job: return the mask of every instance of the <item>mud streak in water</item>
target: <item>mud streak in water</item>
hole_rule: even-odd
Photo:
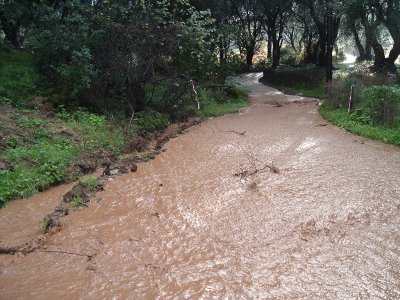
[[[259,74],[248,74],[239,80],[251,90],[251,108],[244,113],[213,119],[199,125],[165,145],[168,150],[149,163],[140,165],[138,172],[123,176],[106,183],[106,190],[98,194],[90,207],[67,217],[64,229],[50,237],[44,250],[84,254],[83,256],[41,251],[22,257],[1,257],[0,298],[5,299],[227,299],[400,299],[400,152],[398,148],[359,138],[332,126],[318,126],[325,123],[318,114],[316,104],[307,99],[285,95],[258,83]],[[266,163],[280,169],[279,175],[265,170],[250,176],[233,176],[249,169],[253,162],[259,167]],[[13,236],[12,231],[1,230],[3,242]],[[0,210],[1,220],[10,220],[3,216],[13,210]],[[242,136],[234,132],[247,132]],[[4,229],[10,225],[2,223]]]

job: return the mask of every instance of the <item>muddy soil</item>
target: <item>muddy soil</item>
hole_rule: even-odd
[[[238,299],[399,299],[400,293],[400,149],[395,147],[357,137],[326,123],[317,112],[317,102],[311,99],[284,95],[257,82],[261,74],[247,74],[239,80],[251,90],[251,108],[242,113],[213,119],[191,128],[188,132],[166,143],[161,154],[138,168],[137,172],[123,175],[105,183],[105,191],[99,192],[88,208],[66,216],[62,230],[48,237],[42,247],[27,255],[0,255],[0,299],[206,299],[215,298]],[[7,243],[18,239],[18,226],[13,222],[19,215],[12,207],[0,211],[1,229],[0,240]]]

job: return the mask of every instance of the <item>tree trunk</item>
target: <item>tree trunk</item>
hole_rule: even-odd
[[[20,27],[19,23],[13,24],[15,23],[9,22],[5,23],[3,20],[1,28],[3,31],[5,35],[5,38],[16,48],[20,48],[21,46],[20,40],[19,39],[19,35]]]
[[[305,46],[303,58],[303,62],[308,64],[311,63],[312,59],[312,48],[313,50],[312,40],[313,36],[311,31],[309,32],[305,32],[304,37],[304,42]]]
[[[267,49],[267,56],[269,60],[272,56],[272,35],[270,31],[271,30],[268,30],[268,34]]]
[[[359,55],[357,58],[357,62],[361,62],[366,60],[366,52],[364,47],[363,46],[354,22],[352,22],[351,25],[351,29],[354,39],[356,45],[358,49]]]
[[[372,54],[372,49],[370,41],[367,39],[366,38],[365,49],[365,56],[366,60],[371,60],[373,59]]]
[[[224,62],[225,60],[225,50],[222,39],[219,43],[219,59],[220,63]]]
[[[374,69],[377,71],[382,71],[385,64],[385,55],[384,50],[381,44],[376,40],[372,42],[372,47],[374,51],[375,56],[374,65]]]
[[[334,44],[333,20],[333,15],[331,3],[332,3],[332,0],[329,0],[328,3],[329,4],[327,20],[327,34],[326,55],[326,78],[325,78],[327,83],[331,83],[333,78],[333,58],[332,56]]]
[[[133,108],[136,112],[139,111],[143,111],[145,108],[145,94],[144,83],[140,82],[135,82],[133,88],[133,93],[134,93],[133,97],[134,103],[130,103],[132,107],[130,107],[131,111]],[[133,112],[134,111],[130,112],[133,113]]]
[[[383,21],[389,32],[394,42],[393,46],[390,52],[388,57],[385,62],[385,68],[392,72],[396,72],[396,68],[395,63],[400,53],[400,29],[399,14],[400,8],[396,7],[393,1],[390,1],[388,9],[388,13],[386,17]]]
[[[319,54],[320,44],[321,42],[319,41],[313,45],[312,52],[311,61],[312,63],[316,63],[317,65],[318,61],[318,58]]]
[[[385,69],[386,69],[392,72],[396,72],[397,70],[396,65],[395,67],[395,62],[399,56],[400,54],[400,43],[395,41],[393,46],[389,54],[388,58],[386,58],[385,63]]]
[[[324,35],[323,37],[322,35],[319,46],[318,61],[318,65],[321,66],[326,66],[327,62],[327,46],[326,48],[327,43]]]
[[[249,67],[251,67],[253,63],[253,59],[255,52],[255,47],[251,45],[250,45],[246,47],[246,65]]]
[[[385,63],[385,55],[384,50],[382,46],[377,39],[373,28],[367,25],[367,31],[366,29],[367,38],[370,42],[375,54],[374,67],[375,71],[382,71],[384,67]]]
[[[278,41],[274,41],[273,46],[273,61],[272,66],[273,68],[277,68],[278,67],[280,63],[281,47]]]
[[[374,70],[380,72],[378,71],[383,71],[385,63],[385,55],[384,50],[382,46],[379,42],[377,38],[375,33],[377,25],[374,23],[370,24],[367,18],[362,16],[361,21],[361,22],[365,29],[366,40],[371,46],[374,51],[375,56],[374,65]]]

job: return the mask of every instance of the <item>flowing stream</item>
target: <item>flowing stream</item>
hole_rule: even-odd
[[[154,160],[140,165],[137,172],[117,177],[105,183],[105,191],[98,193],[88,208],[71,214],[65,218],[62,230],[50,236],[43,248],[27,255],[0,256],[0,299],[400,299],[400,149],[395,147],[357,137],[325,122],[317,112],[318,104],[311,99],[285,95],[258,82],[259,74],[246,74],[239,81],[249,88],[251,107],[242,113],[211,119],[190,129],[164,146],[165,151]],[[0,240],[7,245],[20,242],[38,230],[37,223],[20,215],[23,206],[28,207],[32,200],[22,200],[0,211]],[[35,196],[45,203],[39,212],[43,213],[56,204],[50,199],[60,197],[59,188]]]

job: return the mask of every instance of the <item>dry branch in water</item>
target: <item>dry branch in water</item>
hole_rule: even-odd
[[[92,255],[88,254],[84,254],[72,252],[65,251],[59,250],[42,250],[37,252],[48,253],[52,253],[61,254],[77,256],[85,257],[90,261],[97,253]]]
[[[233,130],[227,130],[223,131],[219,131],[219,132],[234,133],[238,135],[244,136],[246,132],[247,131],[240,132]]]
[[[241,149],[245,156],[250,166],[249,168],[241,168],[240,172],[233,174],[238,177],[245,177],[253,175],[265,170],[268,169],[273,173],[277,174],[281,172],[278,168],[272,164],[267,164],[261,161],[258,158],[257,159],[253,153],[251,148],[247,149],[246,149],[241,145],[239,145],[240,150]]]

